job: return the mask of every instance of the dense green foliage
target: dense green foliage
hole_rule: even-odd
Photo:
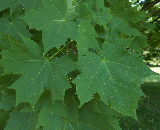
[[[0,22],[1,39],[0,44],[1,53],[0,70],[0,129],[9,130],[41,130],[39,129],[48,130],[83,130],[121,130],[118,121],[118,117],[131,117],[137,120],[136,111],[138,107],[138,101],[141,96],[145,96],[140,87],[143,82],[142,79],[156,73],[152,72],[149,67],[144,64],[141,52],[143,48],[148,47],[146,35],[141,32],[141,21],[145,22],[145,17],[150,16],[144,11],[138,12],[136,8],[131,7],[131,3],[127,0],[100,0],[32,0],[26,1],[0,0],[1,17]],[[144,28],[153,30],[154,26],[150,27],[148,22]]]
[[[145,28],[142,28],[146,26],[147,25],[143,22],[142,21],[141,32],[147,36],[147,42],[149,46],[149,47],[144,48],[145,54],[144,60],[151,63],[155,63],[160,65],[160,34],[160,3],[157,2],[160,2],[160,0],[145,0],[145,1],[140,3],[139,6],[141,8],[140,11],[147,11],[150,15],[150,17],[147,17],[145,18],[149,20],[147,21],[149,24],[152,29],[152,26],[155,25],[155,26],[154,30],[149,30]]]

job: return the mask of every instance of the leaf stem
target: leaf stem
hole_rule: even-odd
[[[49,58],[50,59],[54,57],[56,55],[62,50],[70,43],[74,40],[72,40],[69,42],[62,48]]]
[[[102,57],[98,50],[96,48],[96,50],[98,54],[98,55]]]

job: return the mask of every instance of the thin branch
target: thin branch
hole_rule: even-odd
[[[158,10],[154,10],[147,12],[151,14],[155,14],[159,12],[160,12],[160,9],[156,9]]]
[[[155,1],[151,2],[148,3],[139,10],[147,10],[159,2],[160,2],[160,0],[153,0]]]

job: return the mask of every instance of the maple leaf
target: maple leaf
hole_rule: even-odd
[[[7,91],[6,89],[4,93],[3,91],[3,95],[0,102],[0,109],[5,109],[3,110],[8,111],[12,109],[13,109],[13,108],[15,104],[15,99],[16,101],[15,97],[16,99],[15,95],[15,93],[16,95],[15,90],[12,90],[8,89]]]
[[[108,8],[104,8],[106,7],[101,6],[101,1],[100,2],[99,0],[97,5],[100,9],[97,10],[96,13],[93,13],[93,17],[95,22],[97,22],[101,27],[102,25],[106,28],[104,29],[107,29],[107,24],[111,21],[112,15],[110,13],[110,9]],[[100,6],[98,6],[99,4]]]
[[[42,0],[26,0],[28,1],[24,0],[22,0],[18,1],[20,0],[16,0],[12,1],[14,0],[9,0],[5,1],[1,0],[0,3],[0,9],[4,10],[5,9],[9,7],[10,9],[10,14],[12,14],[14,12],[15,8],[19,6],[20,5],[25,5],[25,14],[29,12],[30,12],[31,9],[35,9],[41,6],[42,6]]]
[[[23,10],[19,9],[21,8],[16,8],[12,14],[11,13],[11,17],[8,13],[4,13],[3,17],[1,18],[0,19],[0,27],[2,32],[6,34],[12,36],[17,40],[22,36],[20,35],[22,35],[29,38],[33,35],[31,34],[30,34],[27,28],[27,23],[18,17],[24,16],[23,15]],[[0,34],[0,38],[2,36],[1,32]]]
[[[51,48],[55,47],[58,48],[63,44],[65,43],[68,38],[70,38],[76,41],[78,37],[78,32],[76,24],[74,21],[70,21],[76,16],[76,13],[73,14],[73,12],[74,8],[70,9],[70,6],[67,5],[67,0],[64,1],[60,0],[56,2],[56,1],[45,2],[44,6],[39,8],[36,10],[32,10],[24,17],[21,18],[28,23],[30,28],[35,28],[38,30],[42,30],[42,37],[43,37],[42,41],[44,45],[44,56]]]
[[[124,39],[122,40],[118,40],[114,42],[116,43],[111,43],[108,41],[104,43],[103,48],[100,52],[101,56],[98,55],[93,53],[90,53],[86,56],[80,56],[77,63],[81,72],[82,73],[76,77],[72,82],[76,84],[77,85],[77,89],[76,93],[78,94],[80,101],[80,106],[81,106],[86,102],[92,99],[93,96],[95,92],[98,92],[103,102],[111,105],[111,108],[113,108],[122,114],[131,116],[137,119],[136,116],[136,110],[138,106],[138,101],[141,96],[144,96],[139,86],[139,82],[140,83],[142,78],[149,76],[154,73],[143,63],[142,59],[132,52],[125,50],[126,47],[131,43],[132,39]]]
[[[139,53],[141,53],[141,48],[147,47],[148,45],[149,44],[145,41],[147,41],[147,37],[144,35],[140,35],[142,36],[138,36],[134,38],[130,45],[134,50],[135,51]]]
[[[114,12],[114,16],[115,15],[120,18],[121,18],[127,22],[132,23],[139,23],[137,22],[145,20],[145,16],[146,16],[150,15],[148,14],[144,11],[138,11],[138,12],[133,8],[126,8],[121,10],[117,9],[118,10]],[[131,16],[133,17],[130,17]]]
[[[120,125],[119,127],[118,120],[114,117],[112,116],[114,112],[116,112],[115,110],[111,109],[109,105],[107,105],[99,99],[92,99],[92,100],[86,103],[81,107],[83,108],[80,108],[79,113],[79,122],[84,123],[82,124],[89,125],[91,127],[98,129],[96,130],[100,129],[119,130],[121,130]],[[99,123],[100,122],[102,123]]]
[[[90,20],[81,21],[81,24],[79,26],[79,35],[77,44],[78,54],[80,55],[84,55],[88,53],[88,49],[90,48],[99,49],[98,42],[95,38],[96,35],[97,37],[97,35],[92,25],[90,24],[91,20],[89,19]]]
[[[46,59],[42,57],[42,48],[37,44],[28,38],[22,37],[25,43],[26,47],[21,44],[21,43],[13,41],[8,36],[9,42],[10,40],[11,49],[6,51],[1,52],[2,56],[1,65],[4,69],[4,74],[14,73],[15,74],[21,74],[20,78],[10,86],[16,90],[16,104],[18,104],[22,102],[30,102],[33,108],[34,106],[42,92],[46,90],[44,89],[46,88],[50,90],[52,94],[52,98],[55,100],[63,100],[65,91],[66,89],[71,87],[71,86],[66,75],[71,71],[75,69],[76,67],[75,63],[73,62],[65,56],[63,56],[59,58]]]
[[[66,92],[69,94],[67,94],[68,96],[65,95],[64,101],[65,103],[62,102],[57,100],[53,102],[51,98],[51,94],[49,93],[46,94],[42,97],[46,99],[44,104],[42,105],[39,116],[37,127],[42,126],[43,126],[44,129],[52,128],[53,129],[67,129],[67,127],[72,125],[72,123],[78,123],[78,117],[79,115],[77,110],[79,106],[79,105],[71,95],[73,93],[69,92],[70,93]]]
[[[21,110],[23,109],[24,105],[24,103],[22,103],[20,104],[14,108],[14,110],[10,113],[10,117],[8,121],[7,120],[7,124],[5,128],[6,129],[15,129],[19,130],[21,129],[26,130],[31,129],[29,130],[34,130],[36,129],[36,125],[38,120],[39,111],[30,112],[22,113]],[[17,123],[18,122],[20,123]]]
[[[120,18],[116,17],[118,16],[113,15],[112,17],[112,21],[108,24],[108,28],[112,31],[109,31],[108,35],[109,37],[112,41],[115,40],[119,39],[119,35],[124,33],[129,36],[133,35],[134,36],[140,36],[140,34],[138,30],[138,29],[131,27],[129,27],[128,23],[124,20]]]
[[[90,5],[94,4],[93,3],[91,0],[89,3],[81,3],[81,2],[76,6],[75,10],[78,14],[78,17],[83,20],[90,19],[92,19],[92,10],[89,9]]]

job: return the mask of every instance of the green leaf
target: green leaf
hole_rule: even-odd
[[[44,45],[44,55],[52,48],[54,47],[59,48],[62,44],[66,44],[65,43],[68,38],[74,39],[72,40],[77,40],[78,36],[78,33],[76,25],[74,21],[71,21],[75,16],[67,5],[67,4],[66,0],[64,2],[60,1],[55,2],[55,0],[52,5],[45,5],[42,7],[41,7],[36,10],[31,10],[31,12],[24,17],[21,18],[26,21],[29,24],[30,28],[35,28],[40,31],[41,29],[42,31],[42,37],[43,37],[42,41]],[[43,20],[42,18],[43,16]]]
[[[6,94],[2,96],[4,97],[1,98],[0,105],[0,109],[5,109],[3,110],[8,111],[12,109],[13,109],[15,104],[16,98],[15,93],[16,95],[15,90],[8,90],[7,92],[7,96]]]
[[[19,0],[21,1],[18,0],[18,3],[16,4],[20,4],[25,6],[23,8],[25,9],[25,13],[23,14],[26,14],[30,12],[30,10],[34,9],[38,9],[37,8],[42,6],[43,5],[42,1],[44,0],[26,0],[28,1],[24,0]]]
[[[144,21],[145,20],[146,12],[144,11],[145,12],[141,11],[136,11],[136,9],[132,8],[123,8],[125,9],[115,12],[114,15],[115,15],[120,18],[121,18],[127,22],[130,23],[138,23],[140,21]]]
[[[7,74],[12,73],[21,74],[21,77],[15,82],[10,86],[16,90],[16,104],[18,104],[22,102],[28,102],[34,107],[38,99],[45,89],[46,88],[50,90],[52,94],[52,98],[55,100],[63,100],[64,96],[64,93],[66,89],[71,87],[71,86],[66,75],[71,71],[75,69],[76,67],[75,63],[71,61],[71,60],[64,56],[60,58],[46,59],[42,57],[42,51],[41,47],[31,40],[27,38],[23,37],[23,39],[25,42],[26,48],[20,43],[13,41],[10,38],[11,49],[6,51],[1,52],[2,56],[1,65],[4,69],[4,73]],[[12,57],[9,56],[11,55]]]
[[[95,38],[96,34],[97,35],[92,25],[90,24],[91,20],[84,20],[86,21],[81,21],[81,24],[79,26],[79,34],[77,47],[79,56],[80,55],[86,55],[88,52],[89,46],[90,48],[99,49],[98,42]]]
[[[1,109],[0,110],[0,129],[3,130],[3,127],[4,129],[7,123],[7,121],[10,117],[10,112],[9,111],[5,112],[5,110]]]
[[[147,30],[150,30],[156,34],[155,29],[154,31],[155,27],[155,24],[153,23],[146,22],[141,25],[143,28],[147,28]]]
[[[20,104],[11,112],[9,120],[7,122],[7,126],[6,124],[5,130],[13,130],[11,129],[18,130],[22,129],[25,130],[34,130],[36,129],[36,125],[38,120],[36,119],[38,119],[39,111],[31,112],[22,113],[20,112],[24,105],[25,104]]]
[[[5,9],[9,7],[10,9],[10,14],[12,14],[15,8],[19,6],[19,3],[21,5],[25,5],[24,9],[25,7],[25,14],[30,12],[31,9],[35,9],[41,6],[42,6],[42,0],[26,0],[28,1],[24,0],[22,0],[18,1],[20,0],[16,0],[12,1],[14,0],[9,0],[5,1],[1,0],[0,3],[0,9],[4,10]]]
[[[89,7],[93,4],[91,0],[90,3],[82,3],[77,6],[76,6],[75,10],[79,15],[77,16],[83,20],[87,19],[91,19],[93,17],[92,14],[92,9],[91,11]]]
[[[119,18],[114,15],[112,17],[112,23],[111,21],[108,25],[108,28],[112,30],[108,33],[110,39],[112,40],[116,40],[119,39],[120,34],[123,34],[124,33],[129,36],[133,35],[134,36],[140,36],[140,34],[138,30],[138,29],[133,28],[128,26],[128,23],[122,19]]]
[[[111,20],[112,15],[110,13],[110,9],[108,8],[102,8],[102,9],[97,11],[96,14],[93,15],[94,21],[97,22],[101,27],[102,25],[106,27],[104,28],[107,29],[107,26],[106,26]]]
[[[136,116],[136,110],[138,106],[138,101],[141,96],[144,96],[138,84],[135,83],[134,80],[141,81],[142,78],[149,76],[153,73],[143,62],[143,61],[136,56],[131,52],[126,51],[125,48],[128,46],[132,39],[124,39],[122,40],[118,40],[114,43],[110,43],[109,41],[104,43],[103,48],[100,52],[102,56],[99,56],[93,53],[90,53],[86,56],[80,56],[77,63],[81,72],[82,73],[76,77],[72,82],[76,84],[77,84],[77,89],[76,93],[77,93],[80,100],[80,106],[81,106],[86,102],[92,99],[93,96],[95,92],[98,92],[103,102],[112,106],[110,107],[123,114],[131,116],[137,119]]]
[[[16,79],[17,80],[19,77],[19,75],[17,74],[5,74],[4,76],[4,74],[0,76],[0,88],[1,90],[5,90],[9,88],[6,87],[9,87],[12,83],[13,85],[13,81],[14,83]]]
[[[131,43],[131,45],[130,45],[134,50],[135,51],[139,53],[141,53],[141,49],[148,46],[148,43],[145,41],[147,41],[147,37],[144,35],[139,36],[135,37]]]
[[[5,15],[3,18],[0,18],[0,27],[2,32],[8,35],[13,36],[14,36],[14,37],[17,41],[21,36],[22,35],[29,38],[32,36],[29,32],[27,28],[28,25],[22,20],[23,19],[18,18],[23,16],[23,8],[22,10],[19,6],[18,8],[16,8],[11,16],[10,15],[8,19],[8,16]],[[1,33],[0,36],[1,38]]]
[[[43,126],[43,128],[47,130],[51,128],[54,129],[67,129],[68,126],[72,125],[73,121],[74,123],[78,123],[78,114],[77,110],[78,106],[77,102],[75,101],[73,97],[69,96],[71,98],[65,98],[65,104],[64,104],[60,101],[57,100],[53,102],[50,97],[52,96],[50,94],[46,94],[48,95],[44,95],[47,97],[44,105],[42,106],[39,117],[37,127],[42,126]]]
[[[84,104],[80,110],[80,116],[79,120],[80,122],[90,126],[94,128],[101,129],[117,130],[121,130],[121,128],[119,126],[117,119],[111,115],[112,113],[110,108],[105,109],[106,107],[105,108],[104,103],[98,100],[93,100],[89,101],[90,102]],[[95,112],[95,110],[96,108],[98,112]],[[105,110],[103,111],[104,108]],[[106,113],[107,111],[107,115]]]
[[[14,10],[17,6],[17,3],[16,5],[17,1],[17,0],[12,1],[14,0],[8,0],[6,1],[0,0],[0,10],[4,10],[9,7],[10,7],[10,14],[12,14]]]

